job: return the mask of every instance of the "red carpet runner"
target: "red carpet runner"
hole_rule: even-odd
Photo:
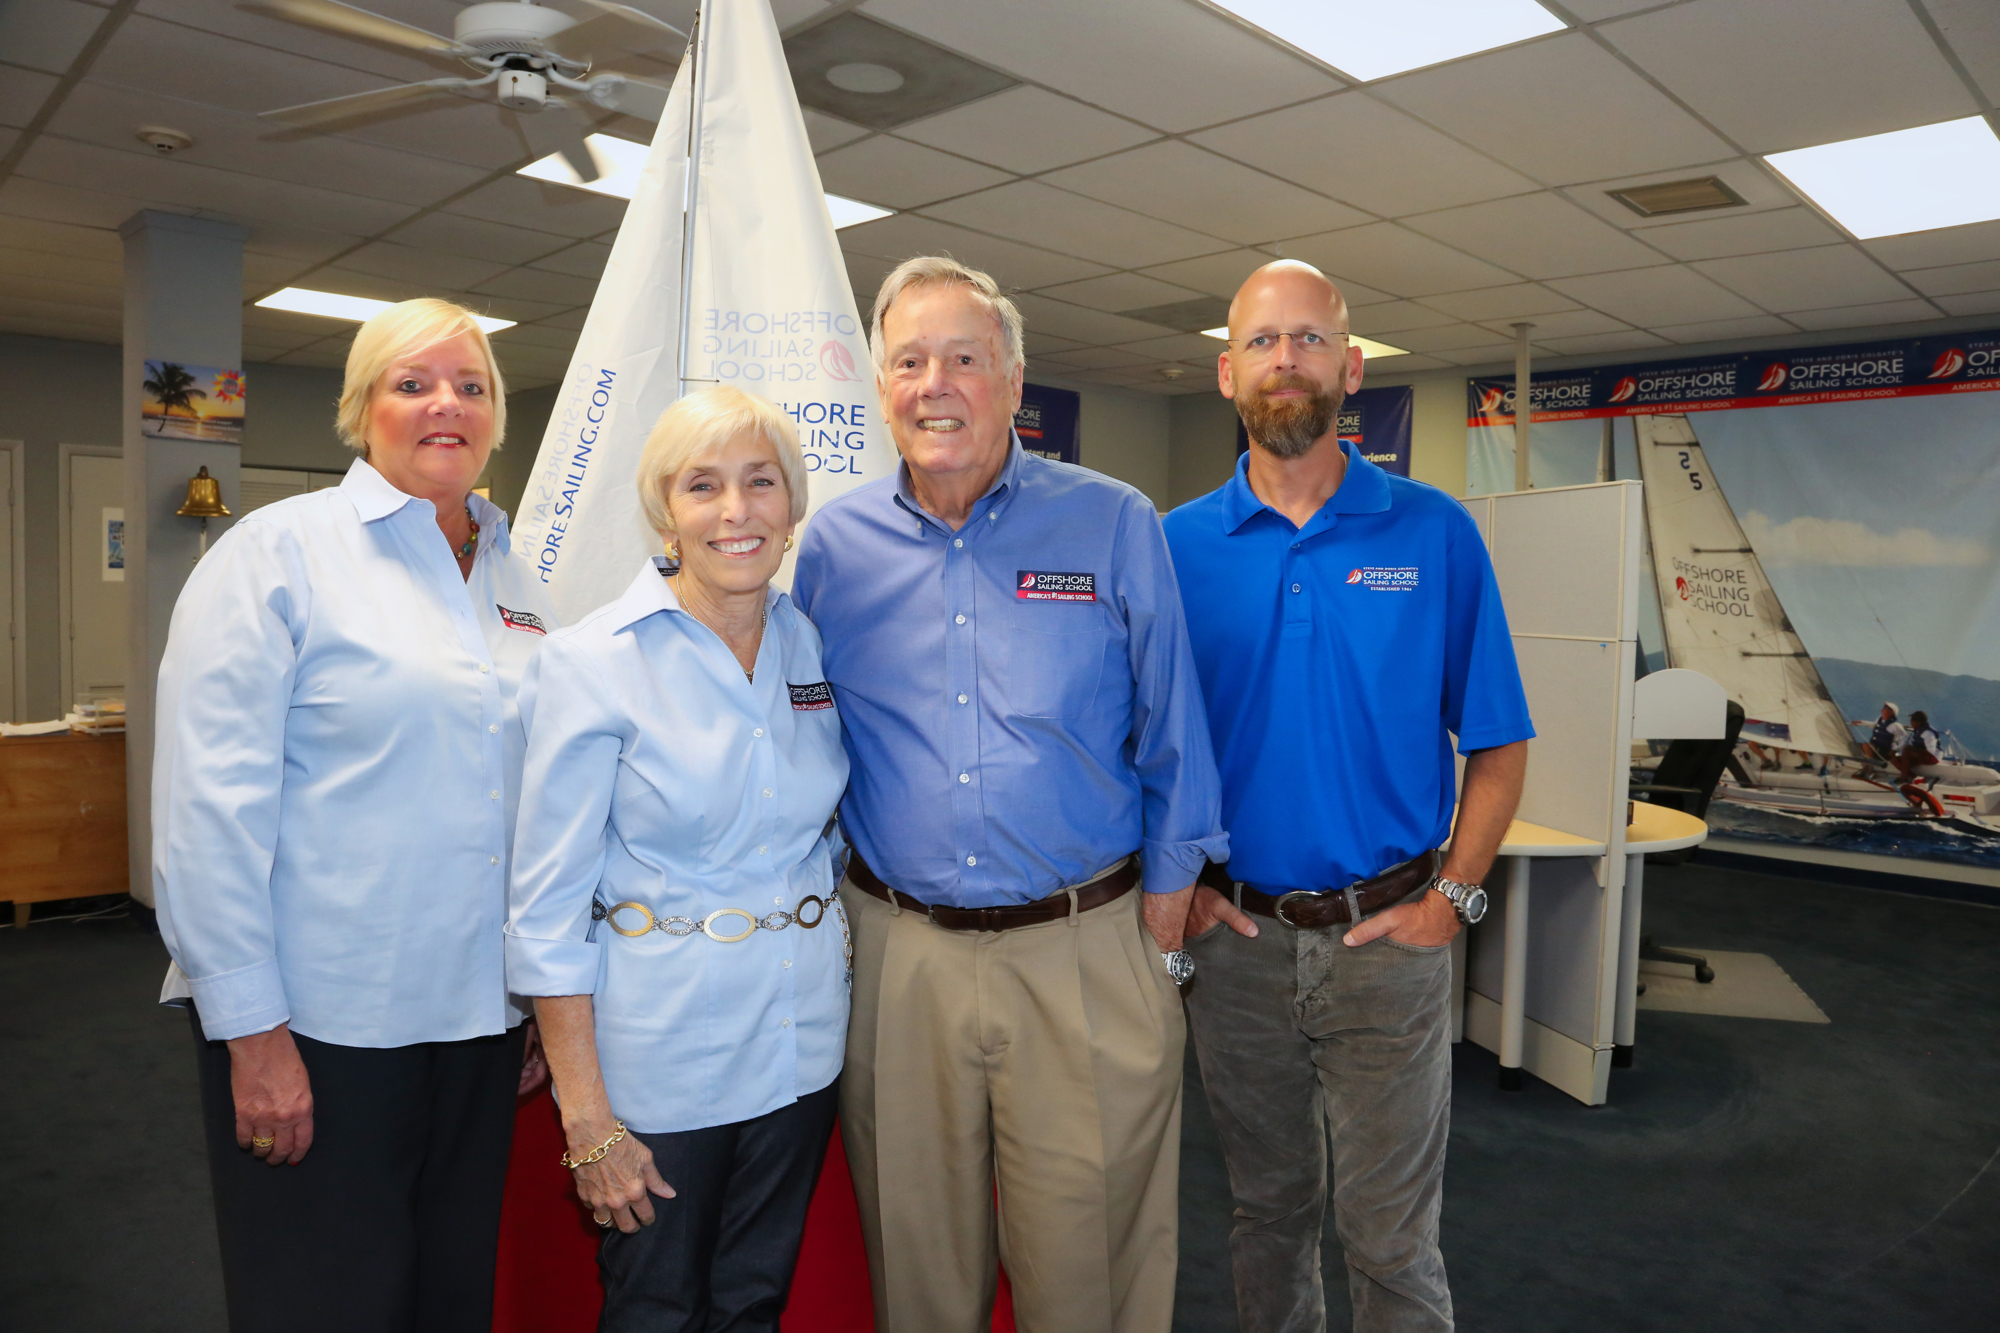
[[[594,1333],[602,1300],[594,1259],[599,1232],[577,1204],[566,1172],[557,1162],[565,1147],[553,1101],[546,1088],[519,1104],[500,1235],[494,1333]],[[837,1130],[807,1220],[803,1249],[782,1326],[784,1333],[873,1333],[872,1296],[851,1179]],[[1014,1333],[1010,1293],[1003,1273],[992,1325],[994,1333]]]

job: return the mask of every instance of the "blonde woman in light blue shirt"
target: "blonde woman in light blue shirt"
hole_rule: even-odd
[[[665,412],[646,443],[636,488],[667,553],[646,562],[622,597],[544,642],[521,689],[528,744],[507,930],[508,985],[537,1004],[579,1197],[605,1232],[599,1263],[607,1294],[600,1330],[776,1329],[833,1119],[848,1016],[847,920],[835,892],[843,848],[832,822],[849,770],[815,628],[771,582],[807,506],[805,461],[789,418],[769,401],[719,386],[684,397]]]

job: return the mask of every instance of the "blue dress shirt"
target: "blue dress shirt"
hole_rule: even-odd
[[[879,876],[925,902],[966,908],[1026,903],[1087,879],[1137,849],[1147,891],[1174,892],[1191,884],[1206,858],[1226,859],[1216,774],[1173,573],[1157,513],[1141,492],[1099,474],[1025,453],[1016,438],[1000,475],[956,533],[922,509],[908,486],[907,469],[834,499],[808,524],[799,554],[793,594],[825,635],[827,675],[839,701],[855,772],[841,820],[848,837]]]
[[[1464,753],[1531,738],[1533,734],[1502,604],[1484,544],[1464,506],[1434,487],[1385,473],[1343,443],[1348,468],[1339,489],[1302,528],[1262,503],[1247,483],[1247,454],[1228,484],[1168,514],[1164,527],[1178,572],[1221,773],[1232,877],[1271,892],[1346,886],[1446,842],[1456,801],[1451,735]]]
[[[502,932],[509,847],[524,741],[514,699],[521,673],[553,621],[529,562],[511,551],[506,514],[475,494],[467,500],[482,533],[470,579],[463,578],[430,502],[399,492],[365,461],[355,460],[340,486],[271,504],[239,519],[197,566],[177,600],[158,680],[152,807],[152,867],[159,927],[173,959],[162,1000],[194,999],[208,1038],[222,1041],[290,1023],[296,1032],[334,1044],[378,1048],[496,1034],[521,1018],[505,991]]]
[[[656,557],[619,599],[547,640],[522,686],[528,748],[507,934],[508,983],[521,995],[592,994],[598,1055],[613,1112],[635,1130],[658,1134],[742,1122],[830,1085],[842,1067],[848,1011],[845,913],[837,906],[804,909],[814,928],[755,929],[740,942],[723,943],[703,933],[621,935],[592,917],[592,904],[640,903],[655,916],[703,919],[725,907],[756,915],[797,911],[807,894],[830,899],[837,885],[838,834],[827,831],[849,775],[838,715],[821,671],[819,635],[786,595],[767,591],[768,621],[751,683],[722,639],[681,607]],[[713,922],[716,935],[739,935],[748,923],[733,913]],[[628,908],[614,918],[620,929],[642,929],[646,918]]]

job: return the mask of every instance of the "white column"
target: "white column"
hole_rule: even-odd
[[[150,867],[150,793],[155,683],[173,608],[196,556],[201,524],[174,514],[186,498],[187,482],[204,465],[219,482],[224,504],[239,509],[240,445],[153,438],[140,429],[145,361],[171,360],[186,366],[242,369],[243,246],[248,231],[237,225],[147,210],[134,215],[119,229],[124,241],[123,442],[125,477],[125,576],[129,622],[126,681],[127,813],[131,894],[149,907],[153,901]],[[211,520],[210,540],[227,530],[229,519]]]
[[[1512,325],[1516,335],[1515,405],[1515,491],[1525,491],[1531,487],[1529,444],[1531,408],[1531,360],[1529,332],[1535,325],[1527,322],[1517,322]]]

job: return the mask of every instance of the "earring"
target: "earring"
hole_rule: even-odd
[[[669,541],[667,548],[667,553],[670,560],[678,563],[681,559],[681,554],[679,545],[677,540]]]
[[[785,540],[784,549],[787,553],[794,549],[794,538],[788,534]]]

